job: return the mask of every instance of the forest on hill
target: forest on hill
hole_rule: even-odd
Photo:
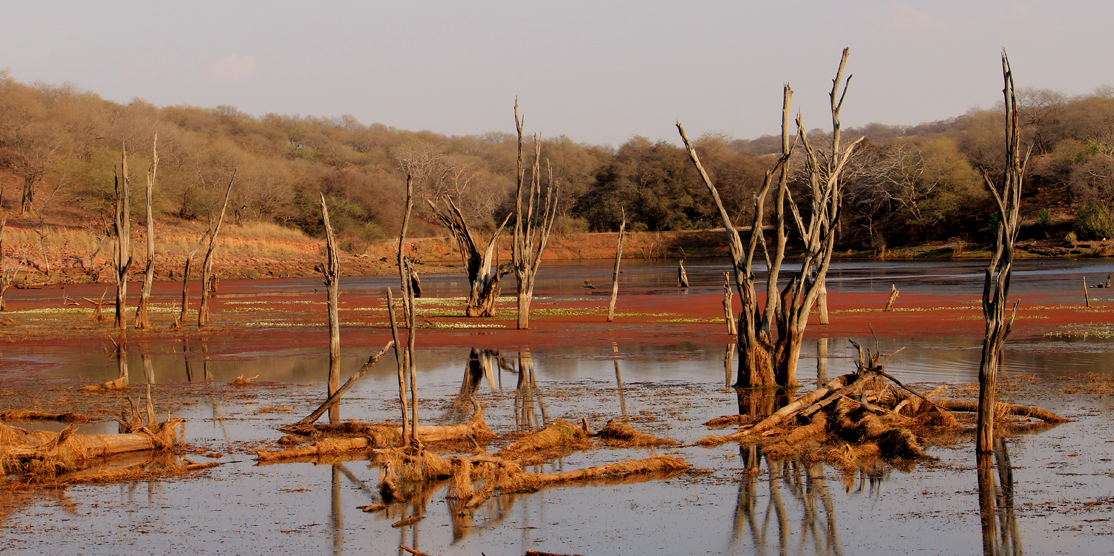
[[[122,105],[68,85],[19,82],[0,71],[0,215],[12,219],[42,214],[92,228],[111,226],[114,170],[126,145],[132,183],[144,183],[156,131],[159,164],[154,196],[155,213],[191,221],[214,218],[229,180],[235,175],[228,214],[233,223],[272,222],[320,235],[319,194],[325,194],[343,249],[356,254],[375,241],[398,234],[407,173],[413,177],[418,198],[452,197],[464,215],[482,229],[493,229],[511,210],[516,179],[517,136],[503,132],[458,136],[363,124],[348,116],[336,118],[270,114],[255,118],[230,107],[155,106],[139,99]],[[873,249],[955,239],[980,243],[990,239],[994,224],[984,176],[998,177],[1003,165],[1004,124],[1000,107],[974,110],[951,119],[912,126],[873,124],[843,131],[845,137],[866,136],[847,170],[839,242],[844,248]],[[544,187],[561,188],[557,232],[616,231],[624,214],[634,231],[687,230],[720,226],[715,207],[685,151],[673,143],[634,137],[617,148],[580,143],[570,137],[540,137]],[[1106,87],[1076,98],[1048,90],[1022,90],[1020,97],[1022,143],[1032,149],[1026,172],[1023,207],[1027,223],[1023,236],[1062,238],[1070,231],[1080,239],[1114,237],[1114,88]],[[707,134],[696,141],[697,150],[736,222],[749,223],[755,193],[781,145],[778,137],[747,140]],[[439,233],[424,203],[420,203],[416,235]],[[133,195],[134,214],[143,215],[142,195]],[[821,145],[825,131],[813,130],[808,136]],[[512,108],[508,102],[508,129],[512,129]],[[671,115],[646,115],[669,121]]]

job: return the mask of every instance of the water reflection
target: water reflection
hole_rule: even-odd
[[[789,554],[791,550],[791,534],[797,533],[801,536],[793,553],[810,552],[820,555],[842,555],[835,514],[835,507],[825,479],[823,462],[806,462],[801,459],[766,459],[768,495],[765,508],[760,508],[758,488],[763,456],[761,448],[755,445],[742,445],[739,451],[744,469],[739,488],[729,545],[734,549],[749,536],[754,553],[765,555],[772,545],[771,523],[776,527],[776,548],[779,554]],[[798,525],[789,523],[790,505],[796,506],[801,521]],[[811,550],[803,550],[810,545]]]
[[[978,454],[977,464],[981,529],[984,555],[991,556],[1020,556],[1023,552],[1016,518],[1013,495],[1014,489],[1012,469],[1006,443],[1003,438],[996,438],[994,454]],[[997,466],[997,478],[995,474],[995,462]]]
[[[528,348],[519,352],[518,379],[515,392],[515,418],[516,426],[519,431],[533,431],[545,427],[549,420],[544,402],[536,384],[532,354]]]
[[[623,417],[628,417],[624,388],[621,375],[619,352],[617,343],[613,342],[612,347],[615,371],[616,380],[620,403],[621,413]]]

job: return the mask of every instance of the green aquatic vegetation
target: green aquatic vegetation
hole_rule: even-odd
[[[713,323],[722,322],[723,318],[673,318],[671,319],[665,319],[658,322],[666,323]]]
[[[32,315],[49,315],[72,314],[91,314],[94,308],[74,307],[65,307],[63,308],[47,308],[31,309],[12,311],[8,311],[9,314]],[[102,312],[109,306],[107,302],[102,308]]]
[[[1070,324],[1062,326],[1060,330],[1049,332],[1044,335],[1047,337],[1077,337],[1114,338],[1114,324],[1106,323],[1087,323],[1085,324]]]
[[[425,322],[423,323],[418,323],[418,328],[433,329],[505,329],[507,325],[499,324],[469,323],[468,322],[452,323],[439,323]]]
[[[592,308],[536,308],[531,310],[531,316],[583,316],[600,314],[604,314],[607,312],[602,308],[590,307]]]

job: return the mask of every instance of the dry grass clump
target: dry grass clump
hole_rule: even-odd
[[[563,483],[580,482],[598,478],[611,477],[621,477],[634,474],[668,471],[685,471],[690,467],[685,460],[670,456],[659,455],[644,459],[609,464],[560,473],[548,474],[519,473],[510,475],[499,484],[499,489],[505,493],[528,492]]]
[[[572,446],[587,440],[587,433],[581,427],[561,419],[557,419],[540,431],[531,434],[504,448],[497,453],[495,457],[511,460],[516,460],[543,451],[547,451],[559,448]]]
[[[52,413],[36,411],[20,410],[0,410],[0,421],[31,421],[48,420],[69,423],[84,423],[93,422],[92,418],[86,415],[69,412],[61,413]]]
[[[233,381],[229,383],[230,386],[237,387],[242,387],[249,386],[253,380],[257,379],[259,375],[254,376],[245,378],[241,373]]]
[[[123,390],[127,389],[128,385],[128,377],[120,377],[102,384],[85,386],[78,389],[81,392],[101,392]]]
[[[637,431],[632,427],[613,418],[597,433],[597,437],[603,439],[609,447],[636,447],[669,446],[679,445],[678,441],[671,439],[658,437]]]

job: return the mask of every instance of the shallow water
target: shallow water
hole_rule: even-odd
[[[279,437],[275,428],[308,413],[320,402],[327,356],[321,348],[263,348],[231,340],[149,345],[145,353],[128,353],[132,380],[206,392],[207,385],[228,382],[241,374],[269,384],[243,389],[241,396],[204,395],[174,414],[187,419],[187,441],[224,453],[223,465],[192,479],[72,487],[40,500],[0,521],[0,546],[6,553],[297,553],[401,553],[399,543],[434,554],[518,555],[528,550],[586,554],[797,554],[968,553],[1091,554],[1109,554],[1114,528],[1114,401],[1065,394],[1057,388],[1059,376],[1087,372],[1109,373],[1114,342],[1105,338],[1037,337],[1009,343],[1004,375],[1035,376],[1046,397],[1037,403],[1076,420],[1039,434],[1011,437],[1006,443],[1013,483],[998,477],[1000,507],[986,545],[971,439],[954,446],[928,449],[939,461],[904,472],[888,468],[863,473],[848,483],[832,467],[760,460],[758,475],[743,474],[754,454],[734,444],[710,449],[690,445],[710,431],[700,423],[712,417],[738,412],[739,398],[727,385],[724,344],[681,341],[672,345],[616,345],[614,349],[581,347],[530,350],[535,388],[527,398],[520,388],[520,352],[502,352],[506,366],[494,365],[491,377],[468,375],[469,348],[422,349],[419,335],[417,361],[421,418],[435,422],[456,422],[470,410],[453,400],[470,391],[485,404],[487,422],[498,434],[524,430],[559,417],[577,421],[585,416],[597,430],[611,417],[627,415],[639,430],[681,440],[686,446],[661,450],[711,472],[656,481],[560,488],[491,499],[466,521],[455,516],[440,486],[421,504],[387,514],[365,514],[355,506],[378,502],[378,468],[363,460],[321,465],[305,463],[256,466],[249,446]],[[887,291],[893,282],[903,291],[977,297],[981,291],[981,263],[840,263],[834,269],[830,291]],[[902,381],[958,384],[976,382],[980,339],[964,337],[895,340],[879,330],[878,347],[886,353],[906,348],[891,359],[888,370]],[[1020,262],[1013,292],[1052,294],[1078,304],[1082,275],[1098,277],[1114,269],[1108,261],[1059,262],[1055,264]],[[342,417],[370,422],[397,416],[397,381],[393,359],[387,357],[343,398]],[[47,367],[43,376],[98,381],[117,377],[117,364],[110,353],[75,353],[61,348],[21,349],[5,350],[4,358],[25,358]],[[608,264],[544,265],[538,295],[581,295],[586,278],[601,288],[611,279]],[[854,350],[844,338],[827,338],[826,357],[816,356],[824,340],[808,340],[799,372],[802,379],[832,377],[852,370]],[[678,296],[673,265],[626,264],[625,288]],[[567,470],[645,456],[653,451],[600,449],[570,455],[538,470]],[[685,263],[694,290],[722,291],[722,264],[698,261]],[[455,296],[464,294],[458,277],[422,277],[428,295]],[[393,282],[387,277],[346,280],[343,288],[373,290]],[[426,516],[411,527],[391,528],[391,524],[419,508]],[[344,357],[343,379],[363,365],[367,354]],[[320,282],[284,280],[283,291],[312,291]],[[286,414],[266,410],[289,405]]]

